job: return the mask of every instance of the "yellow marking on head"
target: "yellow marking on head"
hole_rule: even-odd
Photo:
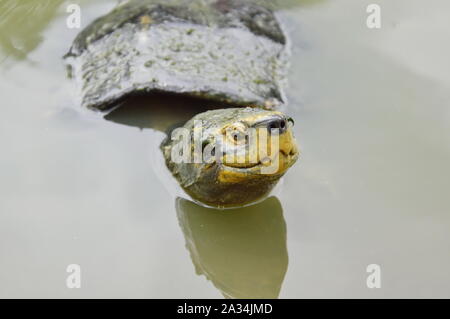
[[[227,170],[226,168],[225,170],[221,170],[218,175],[218,181],[221,183],[238,183],[250,178],[253,176],[245,172],[241,172],[232,170]]]

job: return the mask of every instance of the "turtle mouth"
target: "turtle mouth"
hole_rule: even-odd
[[[277,165],[278,169],[274,174],[282,174],[288,170],[299,158],[299,152],[297,148],[293,145],[292,149],[288,151],[281,149],[275,154],[270,156],[267,156],[255,163],[232,163],[222,162],[222,165],[227,168],[231,169],[234,171],[260,174],[262,169]]]

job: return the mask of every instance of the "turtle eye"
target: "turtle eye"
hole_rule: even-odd
[[[236,145],[242,145],[248,142],[248,135],[247,128],[244,123],[239,122],[225,128],[225,131],[226,139]]]
[[[231,133],[231,137],[234,144],[238,145],[245,144],[248,138],[247,134],[239,131],[234,131],[232,132]]]

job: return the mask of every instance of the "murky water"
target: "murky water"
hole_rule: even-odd
[[[393,0],[287,1],[281,5],[280,17],[291,39],[292,61],[289,78],[289,113],[296,121],[295,131],[303,150],[303,157],[287,175],[277,195],[256,206],[221,214],[174,197],[165,181],[164,166],[159,166],[157,145],[165,135],[155,130],[127,125],[127,119],[103,118],[78,107],[61,58],[79,30],[66,28],[66,4],[61,1],[26,1],[0,0],[0,91],[1,99],[0,134],[0,297],[163,297],[172,298],[261,297],[299,298],[308,297],[450,297],[450,167],[450,86],[449,1]],[[113,7],[116,1],[80,1],[83,26]],[[376,30],[366,28],[366,6],[374,1],[382,7],[382,29]],[[82,289],[67,289],[66,284],[66,266],[79,263],[82,270]],[[381,265],[381,289],[368,289],[366,266],[371,264]]]

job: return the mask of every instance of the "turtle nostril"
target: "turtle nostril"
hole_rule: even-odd
[[[277,118],[279,119],[274,119],[270,120],[267,124],[267,127],[270,131],[274,129],[278,129],[280,134],[285,132],[287,128],[287,124],[285,120],[283,119],[281,119]]]

